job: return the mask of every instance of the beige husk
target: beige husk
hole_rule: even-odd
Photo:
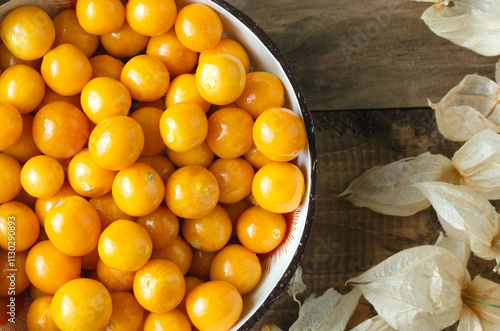
[[[500,54],[500,3],[494,0],[413,0],[420,2],[432,2],[437,3],[426,9],[421,18],[425,23],[435,34],[463,47],[485,56],[495,56]]]

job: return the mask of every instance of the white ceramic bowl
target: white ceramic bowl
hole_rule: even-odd
[[[285,106],[303,118],[307,132],[308,144],[305,150],[297,158],[296,163],[304,173],[306,181],[306,188],[302,203],[295,211],[286,215],[288,230],[284,241],[277,249],[270,253],[260,256],[263,268],[262,279],[253,291],[244,296],[244,305],[243,312],[239,320],[232,330],[249,330],[264,314],[284,289],[293,275],[302,257],[311,229],[315,211],[317,191],[318,157],[313,124],[311,116],[297,82],[286,60],[272,40],[249,17],[222,0],[180,0],[176,2],[180,8],[192,3],[202,3],[208,5],[216,11],[221,19],[224,27],[224,36],[235,39],[244,46],[250,58],[252,71],[258,70],[271,73],[279,78],[283,82],[286,93]],[[0,20],[13,9],[25,5],[34,5],[42,8],[52,16],[61,10],[71,7],[71,0],[0,0]],[[5,329],[0,325],[0,331]]]

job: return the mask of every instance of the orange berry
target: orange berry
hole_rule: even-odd
[[[35,300],[40,297],[50,295],[46,293],[37,288],[32,284],[30,284],[29,289],[30,295],[33,300]]]
[[[254,177],[252,185],[252,193],[257,203],[264,209],[277,213],[287,213],[296,209],[299,205],[302,199],[305,189],[305,183],[303,174],[299,168],[291,163],[281,162],[274,162],[266,165],[257,171]]]
[[[203,330],[228,330],[236,323],[240,316],[243,308],[243,299],[234,286],[224,281],[209,281],[194,288],[188,295],[186,299],[186,309],[190,319],[196,328]]]
[[[149,41],[149,37],[138,33],[130,27],[130,25],[125,21],[119,29],[112,32],[112,33],[100,36],[100,40],[102,45],[107,52],[114,57],[121,58],[127,58],[132,57],[142,52],[146,47]]]
[[[168,31],[174,24],[177,14],[177,8],[174,0],[129,0],[126,6],[126,20],[135,31],[143,35],[150,36],[160,35]]]
[[[88,141],[89,150],[94,160],[102,167],[109,170],[120,170],[128,167],[134,163],[142,152],[144,145],[144,134],[140,125],[132,118],[125,116],[116,116],[99,122],[92,132]]]
[[[97,264],[99,260],[98,249],[97,245],[92,251],[81,257],[82,259],[82,269],[87,270],[96,270],[97,268]]]
[[[30,280],[28,279],[27,272],[28,267],[26,263],[28,251],[16,252],[15,255],[8,251],[0,249],[0,297],[7,298],[19,294],[28,288],[30,284]],[[14,289],[11,285],[12,280],[15,285]],[[13,273],[16,277],[11,277]],[[14,266],[11,264],[14,263]]]
[[[160,119],[159,124],[161,136],[166,146],[170,149],[179,152],[184,152],[192,149],[202,144],[205,140],[208,130],[208,122],[205,114],[202,108],[195,103],[187,102],[183,102],[174,105],[166,109],[163,113]]]
[[[146,164],[152,167],[160,176],[165,185],[170,176],[176,169],[174,164],[166,156],[161,154],[149,156],[140,156],[136,162],[141,162]]]
[[[229,107],[218,110],[211,115],[208,120],[208,127],[207,142],[211,150],[219,157],[228,159],[240,157],[252,146],[252,130],[254,123],[250,115],[242,109],[234,107]]]
[[[274,161],[270,159],[260,152],[260,151],[255,145],[254,143],[250,148],[242,157],[249,162],[254,168],[259,169],[263,167],[263,166],[272,162]]]
[[[33,139],[37,147],[45,154],[60,159],[70,158],[82,150],[86,143],[90,133],[89,122],[82,111],[73,105],[63,101],[57,101],[48,104],[38,111],[33,121]]]
[[[45,230],[52,243],[63,253],[73,256],[82,256],[87,254],[93,250],[97,245],[101,231],[99,217],[94,207],[88,201],[81,197],[77,196],[70,196],[61,199],[61,201],[51,208],[48,212],[45,219]]]
[[[111,317],[112,309],[112,302],[110,294],[102,284],[95,280],[82,278],[70,281],[62,286],[55,294],[50,307],[50,311],[58,327],[64,330],[76,329],[83,330],[102,330],[106,325]]]
[[[58,250],[49,240],[45,240],[38,243],[30,249],[26,261],[26,272],[30,282],[41,291],[50,294],[54,294],[64,284],[73,279],[77,279],[81,271],[81,258],[67,255]]]
[[[114,269],[121,271],[136,271],[145,265],[151,256],[152,250],[152,242],[146,230],[135,222],[124,220],[117,220],[110,224],[102,233],[99,239],[98,250],[100,258],[105,264]]]
[[[19,64],[8,68],[0,75],[0,102],[8,103],[13,106],[22,114],[26,114],[35,110],[44,97],[45,91],[45,84],[41,75],[36,70],[29,66],[23,64]]]
[[[193,248],[193,259],[190,267],[188,271],[188,275],[196,277],[205,280],[210,280],[210,273],[211,265],[218,251],[206,252]]]
[[[124,115],[124,116],[128,115],[132,102],[131,95],[125,86],[117,80],[107,77],[97,77],[88,82],[83,89],[80,97],[82,109],[90,120],[96,124],[104,120],[115,116]]]
[[[237,222],[237,232],[238,238],[243,245],[251,251],[257,253],[266,253],[271,251],[281,243],[286,233],[286,222],[282,214],[270,212],[259,206],[253,206],[242,213]]]
[[[34,141],[32,131],[32,125],[34,117],[30,114],[25,114],[27,115],[22,115],[23,125],[23,129],[20,137],[15,144],[10,147],[6,149],[2,150],[2,153],[12,156],[16,160],[21,163],[25,163],[31,158],[41,153]],[[7,187],[6,185],[1,187]],[[2,200],[0,197],[0,203]]]
[[[101,224],[101,232],[114,221],[122,219],[126,220],[135,221],[136,218],[127,214],[120,210],[113,198],[112,194],[111,192],[101,197],[91,198],[89,201],[95,208],[99,216]]]
[[[283,108],[271,108],[264,111],[257,119],[253,128],[253,139],[256,146],[265,156],[272,160],[282,162],[286,162],[291,160],[298,156],[305,146],[307,141],[305,126],[302,119],[289,109]]]
[[[121,210],[129,215],[136,216],[145,216],[155,211],[159,206],[163,200],[165,195],[165,188],[160,176],[153,168],[143,163],[137,162],[129,167],[119,171],[113,182],[112,191],[113,197],[116,203]]]
[[[20,176],[21,176],[21,183],[26,192],[32,196],[39,198],[47,198],[57,192],[62,186],[64,182],[64,177],[65,177],[63,169],[59,162],[50,156],[40,155],[32,158],[26,162],[22,168]]]
[[[164,313],[150,313],[146,319],[144,326],[144,331],[166,330],[191,331],[191,325],[189,320],[187,316],[180,310],[176,308]]]
[[[35,60],[31,61],[26,61],[21,59],[17,57],[8,50],[4,43],[0,44],[0,68],[1,70],[5,70],[9,67],[13,66],[17,64],[24,64],[30,66],[36,70],[39,71],[41,66],[42,58],[39,58]]]
[[[98,55],[93,57],[89,59],[92,67],[92,78],[101,77],[107,77],[112,78],[119,81],[120,79],[121,72],[124,66],[123,62],[118,59],[116,59],[111,56],[106,54],[101,54],[103,55]]]
[[[72,9],[67,9],[58,13],[53,19],[55,30],[55,40],[52,48],[64,43],[70,43],[77,47],[84,53],[87,58],[91,57],[97,49],[99,44],[99,37],[85,31],[80,25],[77,18],[76,10]]]
[[[138,101],[135,106],[134,109],[138,109],[146,107],[153,107],[158,108],[162,110],[166,109],[165,104],[165,99],[166,98],[162,97],[158,99],[153,101]]]
[[[179,168],[190,165],[195,166],[199,166],[207,168],[211,164],[214,159],[214,154],[206,142],[205,140],[203,143],[196,147],[190,150],[182,152],[177,152],[172,150],[168,148],[166,150],[168,157],[171,161],[173,163]]]
[[[96,271],[97,271],[98,280],[110,290],[118,292],[123,291],[128,291],[132,290],[133,286],[133,282],[136,271],[122,271],[114,269],[106,265],[102,260],[98,259]]]
[[[142,54],[134,57],[126,63],[122,71],[120,80],[127,88],[130,92],[133,99],[140,101],[154,101],[164,96],[170,84],[170,76],[168,71],[164,64],[158,59],[148,55]]]
[[[232,232],[231,236],[233,237],[237,237],[236,228],[237,220],[244,211],[252,206],[246,199],[241,200],[235,203],[230,204],[226,204],[222,203],[220,205],[224,208],[230,217],[232,224]]]
[[[168,90],[166,95],[165,102],[167,108],[172,106],[175,104],[183,102],[191,102],[195,103],[201,107],[205,113],[209,110],[211,104],[202,98],[196,87],[196,80],[195,75],[191,74],[183,74],[174,78],[171,82]]]
[[[92,157],[87,147],[74,156],[69,163],[67,175],[69,182],[74,190],[80,195],[87,197],[97,197],[105,195],[111,191],[113,182],[117,172],[103,168],[96,163]]]
[[[51,89],[60,94],[66,96],[76,95],[81,92],[83,88],[91,78],[92,74],[92,67],[86,55],[77,47],[71,44],[66,43],[53,48],[44,55],[41,67],[41,73],[45,82]]]
[[[172,78],[182,74],[190,73],[196,66],[198,58],[198,53],[192,51],[187,48],[180,42],[175,33],[175,29],[171,28],[168,32],[157,36],[151,37],[147,45],[146,54],[157,58],[161,60],[168,70]]]
[[[50,307],[52,300],[52,295],[45,295],[34,300],[30,305],[26,318],[26,323],[29,330],[38,331],[44,330],[49,331],[58,331],[60,330],[55,323],[50,311]]]
[[[220,41],[222,37],[223,28],[221,20],[215,11],[208,6],[203,4],[191,4],[181,9],[178,14],[175,24],[175,31],[177,36],[182,44],[189,49],[196,52],[201,52],[206,51],[216,46]]]
[[[250,62],[249,57],[246,51],[241,44],[234,40],[229,38],[222,38],[218,44],[212,48],[206,51],[200,53],[199,62],[203,62],[206,57],[213,54],[220,53],[227,53],[232,55],[236,57],[241,62],[245,69],[245,73],[249,73],[250,69]]]
[[[75,191],[71,186],[69,182],[65,181],[59,190],[54,194],[46,198],[40,198],[36,199],[34,210],[36,214],[41,226],[44,227],[45,217],[49,210],[61,200],[61,198],[70,196],[79,195]]]
[[[251,192],[252,182],[255,173],[251,164],[247,161],[241,158],[237,158],[233,159],[218,159],[212,163],[212,165],[208,168],[214,175],[217,179],[220,190],[219,201],[228,204],[235,203],[243,199]]]
[[[195,219],[184,219],[181,226],[183,238],[194,248],[204,251],[217,251],[224,247],[231,237],[232,229],[232,224],[229,216],[222,206],[217,205],[208,215]]]
[[[14,158],[6,154],[0,153],[0,187],[3,187],[0,191],[0,203],[4,203],[9,201],[15,198],[22,189],[22,185],[20,180],[21,166]]]
[[[262,273],[260,262],[257,256],[252,252],[243,246],[234,244],[225,247],[217,254],[211,265],[210,279],[226,281],[235,287],[241,295],[247,294],[249,292],[258,284]]]
[[[138,218],[137,223],[146,229],[151,238],[153,245],[153,249],[161,249],[169,246],[176,238],[179,231],[179,222],[177,217],[166,207],[160,206],[156,210],[149,214]]]
[[[180,236],[176,236],[172,242],[168,244],[165,248],[161,249],[154,249],[152,255],[152,259],[163,259],[168,260],[176,264],[184,275],[186,274],[190,267],[192,262],[193,254],[191,246]]]
[[[186,298],[192,289],[201,284],[205,282],[201,279],[196,277],[190,276],[185,276],[186,290],[185,296],[184,297],[181,303],[179,304],[177,308],[181,311],[187,316],[186,305]]]
[[[121,0],[103,0],[99,1],[87,0],[78,0],[76,6],[76,14],[80,25],[87,33],[95,35],[103,35],[111,33],[119,29],[122,25],[125,19],[125,10]]]
[[[81,107],[80,100],[80,96],[78,95],[68,96],[64,96],[57,93],[50,89],[51,88],[46,87],[44,96],[42,100],[36,109],[34,113],[35,114],[42,108],[48,104],[58,101],[64,101],[69,103],[80,109]]]
[[[51,48],[55,38],[55,28],[50,16],[41,9],[33,6],[23,6],[15,9],[10,12],[4,17],[0,30],[0,36],[3,42],[12,54],[21,59],[27,61],[35,60],[40,58]]]
[[[162,116],[163,112],[161,109],[154,107],[143,107],[135,110],[130,116],[140,124],[143,130],[145,138],[145,142],[143,150],[141,155],[146,155],[150,156],[158,154],[162,152],[166,147],[162,139],[160,132],[160,119]]]
[[[266,72],[259,71],[247,74],[245,87],[240,97],[236,100],[236,104],[241,108],[249,112],[254,119],[256,119],[267,109],[275,107],[280,107],[284,104],[285,98],[285,92],[283,84],[276,76]]]
[[[199,64],[196,71],[196,86],[201,96],[210,103],[217,105],[227,105],[237,100],[243,92],[246,81],[246,74],[245,69],[239,60],[234,56],[227,53],[216,53],[211,55],[207,55]]]
[[[31,208],[20,202],[12,201],[0,205],[0,246],[2,249],[16,252],[24,251],[30,248],[37,240],[40,232],[40,226],[36,215]]]
[[[162,259],[152,259],[147,264],[137,271],[134,279],[133,290],[137,300],[142,307],[154,313],[163,313],[174,309],[183,299],[185,292],[185,282],[184,277],[180,269],[173,262]]]
[[[213,174],[205,168],[198,166],[185,166],[175,171],[167,180],[165,194],[165,201],[169,209],[176,215],[183,218],[198,218],[208,215],[215,207],[219,197],[219,189],[217,180]]]
[[[137,301],[132,293],[126,292],[117,292],[111,294],[112,304],[112,314],[106,326],[103,330],[137,331],[143,322],[145,311]]]

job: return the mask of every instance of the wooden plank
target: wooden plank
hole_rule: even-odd
[[[426,107],[428,98],[435,102],[443,96],[467,74],[478,73],[493,78],[495,57],[483,57],[453,44],[433,34],[419,17],[429,4],[412,2],[408,0],[376,0],[360,2],[345,0],[314,0],[310,1],[290,0],[271,1],[263,0],[228,0],[228,2],[252,18],[273,40],[284,54],[296,75],[311,110],[370,109],[417,107]]]
[[[433,244],[442,230],[438,222],[434,211],[430,208],[408,217],[395,217],[378,214],[368,209],[354,207],[349,201],[335,197],[344,190],[352,180],[369,168],[426,152],[438,153],[451,157],[461,144],[445,140],[437,130],[433,111],[425,109],[403,110],[391,110],[319,112],[313,113],[316,129],[319,152],[319,187],[317,211],[311,235],[301,265],[304,271],[304,281],[308,288],[308,292],[301,296],[302,301],[313,293],[320,295],[331,286],[344,295],[351,289],[344,284],[348,279],[356,276],[400,250],[424,244]],[[266,323],[275,323],[285,330],[297,319],[298,306],[285,291],[253,330],[260,330]],[[472,278],[478,274],[498,282],[499,276],[491,272],[495,261],[484,261],[472,256],[469,265]],[[372,316],[376,313],[367,302],[361,302],[349,327],[353,326]]]

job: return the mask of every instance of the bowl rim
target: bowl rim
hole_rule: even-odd
[[[318,188],[317,182],[318,174],[318,153],[313,122],[311,114],[299,85],[286,59],[277,46],[258,24],[245,14],[228,3],[224,0],[209,0],[231,14],[248,28],[272,54],[279,63],[286,75],[293,89],[293,92],[297,98],[306,129],[311,166],[311,173],[309,178],[310,186],[309,204],[303,233],[300,240],[299,245],[289,265],[276,285],[263,303],[238,330],[249,330],[259,321],[274,302],[279,297],[294,274],[304,254],[311,231],[316,208]]]

